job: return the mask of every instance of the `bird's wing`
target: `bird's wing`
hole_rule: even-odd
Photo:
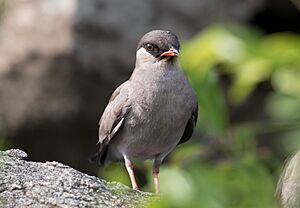
[[[128,97],[129,97],[128,82],[125,82],[115,90],[111,97],[107,106],[99,122],[99,142],[102,143],[108,144],[108,143],[120,129],[124,121],[126,115],[127,115],[131,108]]]
[[[107,160],[108,154],[108,144],[112,138],[116,135],[116,133],[120,131],[120,128],[124,122],[126,115],[130,112],[131,106],[129,100],[129,87],[128,89],[129,82],[127,81],[121,85],[115,90],[110,99],[108,104],[103,113],[99,122],[99,140],[100,146],[98,152],[90,156],[89,159],[92,162],[97,162],[98,165],[103,166]]]
[[[178,145],[187,141],[191,138],[192,135],[196,125],[198,116],[198,105],[197,105],[193,112],[192,113],[192,114],[186,126],[182,137],[177,145]]]

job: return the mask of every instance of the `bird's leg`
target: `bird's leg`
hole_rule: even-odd
[[[133,189],[138,190],[138,186],[135,179],[133,168],[133,163],[124,155],[125,164],[128,174],[129,174],[132,186]]]
[[[155,188],[155,192],[158,193],[160,192],[159,183],[159,178],[158,178],[160,163],[161,165],[161,160],[157,158],[155,158],[153,165],[153,175]]]

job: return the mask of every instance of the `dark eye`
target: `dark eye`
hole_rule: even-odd
[[[154,50],[154,46],[152,44],[148,43],[149,44],[145,44],[147,45],[145,46],[148,51],[153,51]]]

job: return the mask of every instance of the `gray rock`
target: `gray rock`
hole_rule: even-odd
[[[26,152],[16,149],[12,149],[7,151],[0,151],[0,203],[1,207],[70,207],[134,207],[145,207],[152,200],[156,198],[153,194],[134,191],[127,187],[119,183],[110,183],[93,176],[82,173],[70,167],[57,162],[48,162],[44,163],[36,162],[32,162],[24,160],[27,156]]]

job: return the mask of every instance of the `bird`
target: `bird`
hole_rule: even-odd
[[[113,92],[109,101],[99,121],[99,151],[89,158],[92,162],[96,162],[99,166],[103,166],[109,161],[124,162],[129,175],[133,189],[139,190],[135,177],[133,167],[133,160],[154,160],[153,165],[153,173],[155,192],[159,194],[160,190],[158,175],[160,166],[163,160],[176,146],[189,140],[192,135],[196,125],[198,114],[198,104],[196,95],[187,78],[182,70],[178,59],[179,55],[180,44],[178,38],[174,33],[164,30],[154,30],[145,34],[140,40],[137,47],[135,67],[129,79],[122,84]]]

